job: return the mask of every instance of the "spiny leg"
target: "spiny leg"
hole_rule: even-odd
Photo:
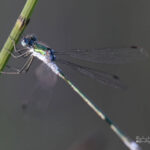
[[[18,53],[19,52],[26,50],[29,50],[26,48],[18,49],[16,48],[16,44],[13,38],[10,36],[11,41],[12,40],[14,48],[14,51]]]
[[[13,69],[17,71],[11,72],[5,72],[1,71],[0,73],[5,74],[17,74],[26,73],[29,69],[29,68],[31,65],[34,57],[32,56],[31,55],[22,67],[21,69],[13,68]],[[10,66],[7,67],[12,68]]]
[[[31,54],[29,52],[29,51],[26,52],[22,54],[15,56],[17,55],[15,55],[7,49],[5,48],[6,49],[8,53],[10,53],[12,57],[16,59],[24,56],[25,55]]]
[[[26,73],[29,69],[33,61],[34,56],[31,55],[24,65],[20,70],[19,72],[22,73]]]

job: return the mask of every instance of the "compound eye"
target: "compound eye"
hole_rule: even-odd
[[[32,40],[35,41],[37,40],[35,36],[31,37]]]
[[[26,38],[25,37],[23,41],[26,43],[28,43],[28,39]]]
[[[24,40],[22,40],[21,43],[22,46],[26,46],[26,44]]]

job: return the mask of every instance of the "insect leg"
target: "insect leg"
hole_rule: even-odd
[[[15,55],[7,49],[6,49],[8,53],[10,53],[12,57],[16,59],[28,54],[29,54],[29,51],[28,51],[24,53],[19,55]]]
[[[17,74],[26,73],[29,69],[29,68],[31,65],[33,60],[33,56],[30,56],[23,66],[20,68],[22,69],[12,68],[9,66],[8,67],[14,70],[17,70],[13,72],[5,72],[1,71],[0,73],[5,74]]]
[[[33,61],[34,56],[30,56],[26,63],[24,65],[20,70],[20,73],[26,73],[29,69]]]
[[[16,46],[14,39],[10,36],[11,41],[12,40],[14,48],[14,51],[18,53],[19,52],[25,50],[27,50],[27,48],[17,49]]]

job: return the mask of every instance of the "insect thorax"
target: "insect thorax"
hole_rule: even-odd
[[[42,55],[46,55],[46,51],[41,49],[35,48],[34,47],[34,51],[41,54]]]

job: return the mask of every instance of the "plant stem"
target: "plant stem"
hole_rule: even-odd
[[[2,71],[6,64],[10,56],[10,52],[9,54],[8,49],[11,53],[12,52],[14,48],[13,45],[13,41],[10,39],[12,39],[17,43],[22,33],[28,24],[30,20],[31,15],[36,4],[38,0],[27,0],[27,1],[23,9],[14,26],[11,32],[10,33],[10,34],[3,47],[0,53],[0,71]]]

